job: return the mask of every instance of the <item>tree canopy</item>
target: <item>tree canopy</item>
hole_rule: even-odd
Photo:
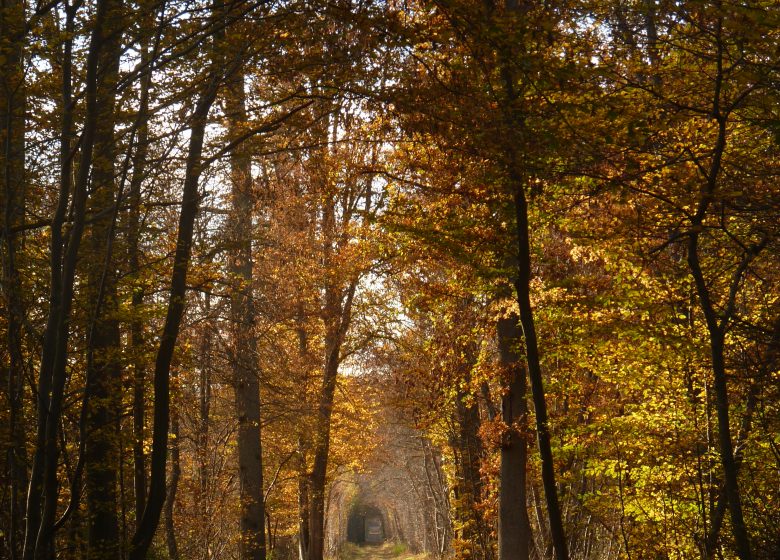
[[[780,556],[780,6],[776,1],[560,0],[304,0],[131,0],[3,0],[0,4],[0,422],[0,557],[11,560],[118,559],[358,560],[371,557],[463,560],[776,559]]]

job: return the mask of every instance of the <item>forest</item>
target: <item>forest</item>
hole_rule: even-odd
[[[780,559],[780,1],[770,0],[0,0],[0,558],[11,560],[774,560]]]

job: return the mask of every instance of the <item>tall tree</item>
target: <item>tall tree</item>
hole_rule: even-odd
[[[81,240],[84,229],[88,190],[99,111],[97,95],[99,59],[106,42],[106,20],[109,2],[99,1],[97,4],[86,64],[85,91],[85,120],[80,141],[80,158],[73,188],[73,197],[71,205],[72,225],[65,245],[62,232],[71,191],[72,147],[71,143],[73,113],[71,75],[73,38],[66,39],[63,55],[63,117],[61,147],[60,189],[56,212],[51,224],[51,289],[50,308],[44,337],[38,385],[38,423],[33,462],[28,493],[24,553],[25,560],[49,558],[54,555],[54,538],[58,493],[57,469],[59,456],[58,434],[63,403],[68,355],[69,325],[74,294],[74,282]],[[67,29],[72,29],[77,7],[67,6]]]
[[[3,362],[7,433],[3,434],[3,450],[6,460],[3,478],[9,489],[8,497],[2,502],[8,516],[7,534],[3,540],[4,550],[12,560],[20,557],[25,513],[23,494],[26,484],[26,437],[23,424],[24,362],[22,327],[25,312],[22,297],[22,287],[17,261],[21,243],[21,234],[17,230],[23,225],[25,217],[25,192],[26,188],[25,169],[26,89],[24,77],[24,40],[27,30],[24,3],[20,1],[7,1],[0,4],[0,33],[3,37],[0,48],[2,82],[0,86],[0,186],[3,243],[2,252],[2,290],[4,317],[6,324],[5,337],[7,352]]]
[[[119,322],[118,318],[117,273],[113,250],[117,221],[122,195],[115,171],[116,149],[115,131],[116,121],[116,98],[123,23],[126,14],[121,3],[111,0],[106,5],[105,42],[97,65],[98,83],[96,89],[97,119],[91,183],[90,214],[101,217],[92,221],[86,234],[84,253],[90,256],[86,289],[94,303],[88,328],[85,386],[83,399],[84,415],[84,468],[88,517],[87,557],[97,559],[116,558],[120,553],[118,478],[120,456],[118,428],[121,405],[121,383],[122,373]]]
[[[506,378],[501,403],[501,417],[506,426],[500,450],[501,456],[498,522],[498,555],[501,560],[528,559],[531,547],[531,532],[527,511],[527,491],[526,472],[528,460],[526,439],[524,432],[527,426],[526,374],[517,345],[520,339],[519,320],[515,312],[506,317],[501,317],[498,321],[497,328],[500,363],[504,370],[502,374]]]
[[[228,226],[230,243],[229,270],[231,278],[230,307],[232,347],[231,352],[236,413],[238,421],[238,463],[240,494],[240,528],[241,532],[240,557],[245,560],[265,560],[266,554],[263,491],[263,469],[261,435],[260,373],[258,358],[254,304],[252,295],[253,285],[252,233],[254,203],[250,153],[244,143],[236,145],[231,154],[231,212]],[[225,101],[229,140],[238,138],[245,132],[247,120],[244,72],[236,72],[228,84]]]
[[[199,207],[198,187],[204,164],[202,154],[209,114],[226,77],[231,76],[238,66],[236,57],[225,57],[222,32],[214,35],[214,42],[209,69],[197,95],[190,119],[190,132],[181,199],[181,206],[166,315],[157,353],[153,378],[154,400],[151,465],[148,490],[143,513],[132,538],[129,556],[130,560],[141,560],[145,558],[159,523],[166,496],[166,469],[168,450],[168,434],[170,422],[170,371],[183,316],[195,221]],[[206,36],[213,34],[215,29],[220,30],[239,15],[236,5],[229,4],[213,10],[207,25]]]

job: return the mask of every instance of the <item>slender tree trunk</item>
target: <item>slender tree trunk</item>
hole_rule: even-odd
[[[723,16],[718,17],[713,34],[717,51],[715,58],[717,70],[714,80],[712,107],[713,118],[717,125],[717,135],[695,214],[691,217],[691,227],[688,235],[687,262],[695,286],[700,308],[703,312],[708,330],[715,397],[721,462],[724,470],[724,483],[731,519],[737,554],[741,560],[750,560],[752,556],[750,540],[744,520],[738,478],[738,466],[735,458],[731,434],[727,376],[725,357],[725,340],[727,327],[732,318],[736,289],[732,290],[726,309],[719,317],[702,269],[699,252],[700,237],[704,228],[704,222],[719,186],[719,179],[727,143],[727,115],[722,112],[722,85],[725,74],[723,66],[725,58],[725,48],[723,34]],[[742,263],[746,267],[753,255],[749,248]],[[744,272],[740,265],[741,270],[733,285],[737,286]]]
[[[497,326],[500,360],[506,380],[506,385],[501,403],[501,416],[508,429],[502,442],[501,455],[498,524],[498,552],[499,560],[527,560],[529,556],[531,533],[527,510],[526,482],[527,462],[527,444],[525,433],[527,422],[526,376],[517,347],[520,340],[520,332],[517,315],[513,313],[500,319]]]
[[[306,466],[305,455],[299,440],[299,451],[301,458],[301,465],[298,480],[298,510],[299,520],[298,527],[299,547],[299,560],[307,560],[309,556],[310,537],[309,520],[310,515],[309,508],[309,479],[306,472]]]
[[[325,494],[328,456],[330,447],[330,437],[331,421],[335,390],[341,358],[341,348],[350,320],[352,303],[358,282],[354,280],[347,288],[343,304],[341,300],[341,290],[332,285],[326,288],[325,305],[326,330],[325,343],[326,352],[315,435],[313,464],[309,488],[309,560],[322,560],[324,553]]]
[[[307,459],[307,446],[302,434],[299,434],[297,444],[297,453],[299,462],[298,475],[298,536],[299,560],[307,560],[309,556],[310,533],[309,526],[309,483]],[[296,312],[296,331],[298,339],[299,355],[302,364],[307,364],[309,360],[308,336],[306,331],[304,306],[300,294]],[[302,402],[306,403],[306,391],[304,386],[300,396]]]
[[[50,249],[50,268],[49,309],[44,337],[37,389],[36,410],[37,414],[36,437],[26,501],[26,516],[23,556],[24,560],[32,560],[35,553],[35,543],[40,527],[43,489],[46,422],[48,417],[52,383],[52,366],[56,344],[56,331],[58,318],[61,312],[63,229],[70,194],[73,163],[73,135],[72,66],[72,36],[76,9],[70,6],[66,10],[65,30],[67,34],[61,57],[62,79],[62,115],[60,137],[60,179],[58,200],[51,226]]]
[[[725,484],[720,489],[717,500],[711,519],[710,528],[704,539],[704,558],[709,559],[713,557],[717,548],[717,544],[725,514],[728,507],[728,497],[726,491]],[[752,426],[752,422],[753,414],[758,403],[758,385],[754,384],[750,387],[745,408],[745,414],[743,418],[738,439],[744,441],[748,439]],[[735,458],[737,470],[741,467],[742,459],[742,454],[735,451]]]
[[[174,518],[176,495],[181,474],[180,457],[179,430],[179,421],[178,414],[175,410],[172,414],[172,422],[171,433],[172,437],[171,446],[171,475],[164,513],[165,525],[166,544],[169,560],[179,560],[179,555],[175,529]]]
[[[512,182],[515,192],[515,204],[518,251],[518,273],[515,286],[523,337],[536,421],[537,440],[540,454],[543,483],[553,546],[557,560],[568,560],[567,544],[557,492],[551,441],[538,345],[535,328],[535,321],[530,299],[531,262],[530,243],[530,231],[528,219],[528,207],[523,184],[519,177],[513,177]]]
[[[326,346],[328,350],[321,388],[315,437],[313,465],[309,483],[309,560],[322,560],[324,555],[324,539],[325,495],[327,466],[330,438],[330,428],[334,395],[337,380],[340,345],[336,345],[336,340],[333,331],[330,336],[326,336]]]
[[[154,400],[151,466],[149,489],[143,514],[131,541],[129,560],[144,560],[158,526],[166,495],[166,468],[168,449],[168,433],[170,422],[170,369],[184,311],[187,275],[189,267],[195,222],[199,206],[198,184],[203,167],[201,157],[209,111],[216,98],[223,71],[231,70],[218,68],[219,64],[215,62],[208,81],[197,100],[191,120],[191,129],[182,195],[177,238],[166,317],[156,357],[153,382]]]
[[[489,543],[489,538],[482,515],[478,507],[482,497],[482,482],[480,474],[480,464],[483,453],[481,441],[479,437],[480,421],[478,403],[462,388],[471,386],[471,371],[476,362],[478,349],[475,343],[469,343],[463,352],[467,359],[463,367],[463,380],[457,389],[455,405],[455,432],[452,436],[451,443],[456,471],[456,475],[452,490],[454,500],[452,510],[455,535],[458,539],[472,543],[475,547],[473,554],[475,558],[486,559],[492,557]]]
[[[211,395],[211,358],[212,346],[210,329],[206,328],[202,333],[199,367],[199,416],[197,440],[198,473],[200,512],[202,557],[208,560],[211,541],[211,530],[209,486],[211,477],[208,459],[209,455]],[[209,293],[205,294],[204,311],[208,317],[211,312],[211,297]]]
[[[263,494],[263,472],[261,438],[261,413],[259,371],[255,330],[256,323],[252,294],[253,267],[252,250],[252,225],[253,203],[250,155],[242,143],[231,152],[232,207],[231,212],[231,251],[229,265],[230,275],[235,285],[231,289],[230,298],[233,348],[232,357],[236,412],[238,419],[238,448],[240,495],[240,559],[245,560],[264,560],[266,555]],[[229,137],[239,137],[246,122],[244,73],[238,71],[229,84],[225,104],[229,125]]]
[[[530,384],[535,413],[537,440],[540,453],[542,476],[552,540],[556,560],[568,560],[568,550],[556,485],[554,466],[540,358],[535,326],[535,320],[530,298],[531,263],[529,213],[526,190],[521,169],[521,154],[517,141],[524,126],[524,118],[519,104],[521,97],[513,59],[517,46],[505,44],[499,48],[498,59],[502,81],[504,98],[503,102],[506,130],[513,134],[504,149],[508,194],[513,197],[514,202],[517,251],[517,269],[514,283]],[[521,4],[515,0],[506,0],[505,9],[520,16]]]
[[[141,249],[140,245],[141,225],[141,188],[147,169],[149,109],[149,96],[152,74],[148,67],[151,59],[150,46],[153,18],[151,13],[142,13],[140,21],[142,26],[140,52],[141,65],[144,69],[140,79],[139,109],[136,117],[137,125],[136,149],[132,161],[132,173],[130,181],[128,197],[129,208],[128,213],[127,237],[129,273],[134,277],[131,299],[131,314],[129,340],[133,373],[133,403],[132,407],[133,425],[133,466],[134,508],[136,521],[141,519],[145,505],[146,489],[146,473],[144,443],[145,429],[146,364],[143,355],[145,344],[144,325],[141,312],[144,300],[144,289],[139,277],[141,268]]]
[[[97,95],[98,67],[101,51],[105,43],[106,0],[97,2],[96,13],[87,59],[85,85],[86,114],[80,145],[81,152],[72,205],[72,223],[64,256],[60,264],[63,247],[62,231],[69,191],[69,179],[62,176],[58,206],[52,226],[52,289],[57,289],[58,294],[52,301],[43,345],[39,383],[39,428],[36,441],[36,450],[28,494],[28,516],[25,537],[24,560],[51,558],[54,554],[55,518],[58,500],[57,466],[59,457],[58,434],[65,387],[70,315],[74,292],[74,279],[84,225],[89,181],[98,115]],[[63,174],[70,173],[70,144],[71,130],[70,69],[68,68],[64,90],[63,148],[64,153]],[[70,42],[65,49],[65,65],[70,66]],[[31,510],[40,508],[40,516],[29,514]],[[70,12],[69,19],[75,16],[75,10]]]
[[[735,457],[731,435],[727,379],[725,361],[725,334],[723,326],[719,322],[710,298],[710,294],[705,282],[698,255],[698,233],[691,232],[689,240],[688,251],[688,262],[697,290],[701,307],[705,315],[710,341],[711,365],[714,376],[714,384],[720,453],[724,474],[724,487],[732,522],[732,531],[734,535],[738,555],[741,560],[750,560],[752,556],[749,538],[744,521],[738,481],[738,465]]]

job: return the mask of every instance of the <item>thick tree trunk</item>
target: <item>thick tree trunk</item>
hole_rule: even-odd
[[[500,362],[504,372],[506,386],[501,403],[501,416],[508,429],[502,442],[501,453],[498,524],[498,552],[499,560],[527,560],[529,556],[531,533],[527,512],[527,497],[526,474],[528,454],[525,433],[527,424],[526,375],[518,349],[521,334],[517,315],[513,313],[498,320],[497,328]]]
[[[84,464],[87,510],[88,543],[87,558],[97,560],[114,560],[120,553],[117,483],[119,464],[118,416],[121,410],[121,378],[119,321],[116,316],[118,305],[116,286],[117,277],[112,255],[113,241],[120,197],[115,180],[114,166],[116,154],[114,133],[115,117],[115,92],[117,83],[120,49],[120,27],[123,15],[121,3],[111,0],[107,4],[106,26],[107,40],[98,64],[97,113],[92,178],[91,211],[101,217],[92,223],[85,239],[85,249],[91,259],[87,273],[87,301],[96,302],[89,328],[84,401],[85,413],[85,445]]]
[[[6,39],[0,48],[0,75],[2,79],[0,86],[0,193],[2,199],[2,228],[3,238],[2,279],[4,312],[7,326],[5,335],[8,357],[3,366],[5,375],[7,422],[7,431],[3,435],[3,455],[7,462],[4,476],[9,489],[8,502],[8,524],[2,545],[9,559],[15,560],[21,556],[22,550],[25,509],[23,493],[27,483],[25,435],[22,410],[24,390],[22,339],[22,322],[24,314],[21,283],[16,264],[16,256],[22,242],[14,229],[24,222],[26,181],[25,174],[25,126],[26,94],[23,65],[25,25],[24,3],[19,0],[7,0],[0,8],[0,34]]]
[[[263,494],[263,472],[261,438],[261,413],[259,371],[254,308],[252,294],[253,265],[252,252],[252,225],[253,201],[250,157],[245,147],[240,143],[231,153],[232,204],[229,228],[231,233],[229,269],[232,282],[230,297],[232,338],[232,363],[236,412],[238,420],[238,458],[240,493],[240,559],[245,560],[265,560],[266,553]],[[244,74],[238,71],[229,84],[225,105],[229,126],[228,135],[232,138],[240,137],[247,118],[245,105]]]

